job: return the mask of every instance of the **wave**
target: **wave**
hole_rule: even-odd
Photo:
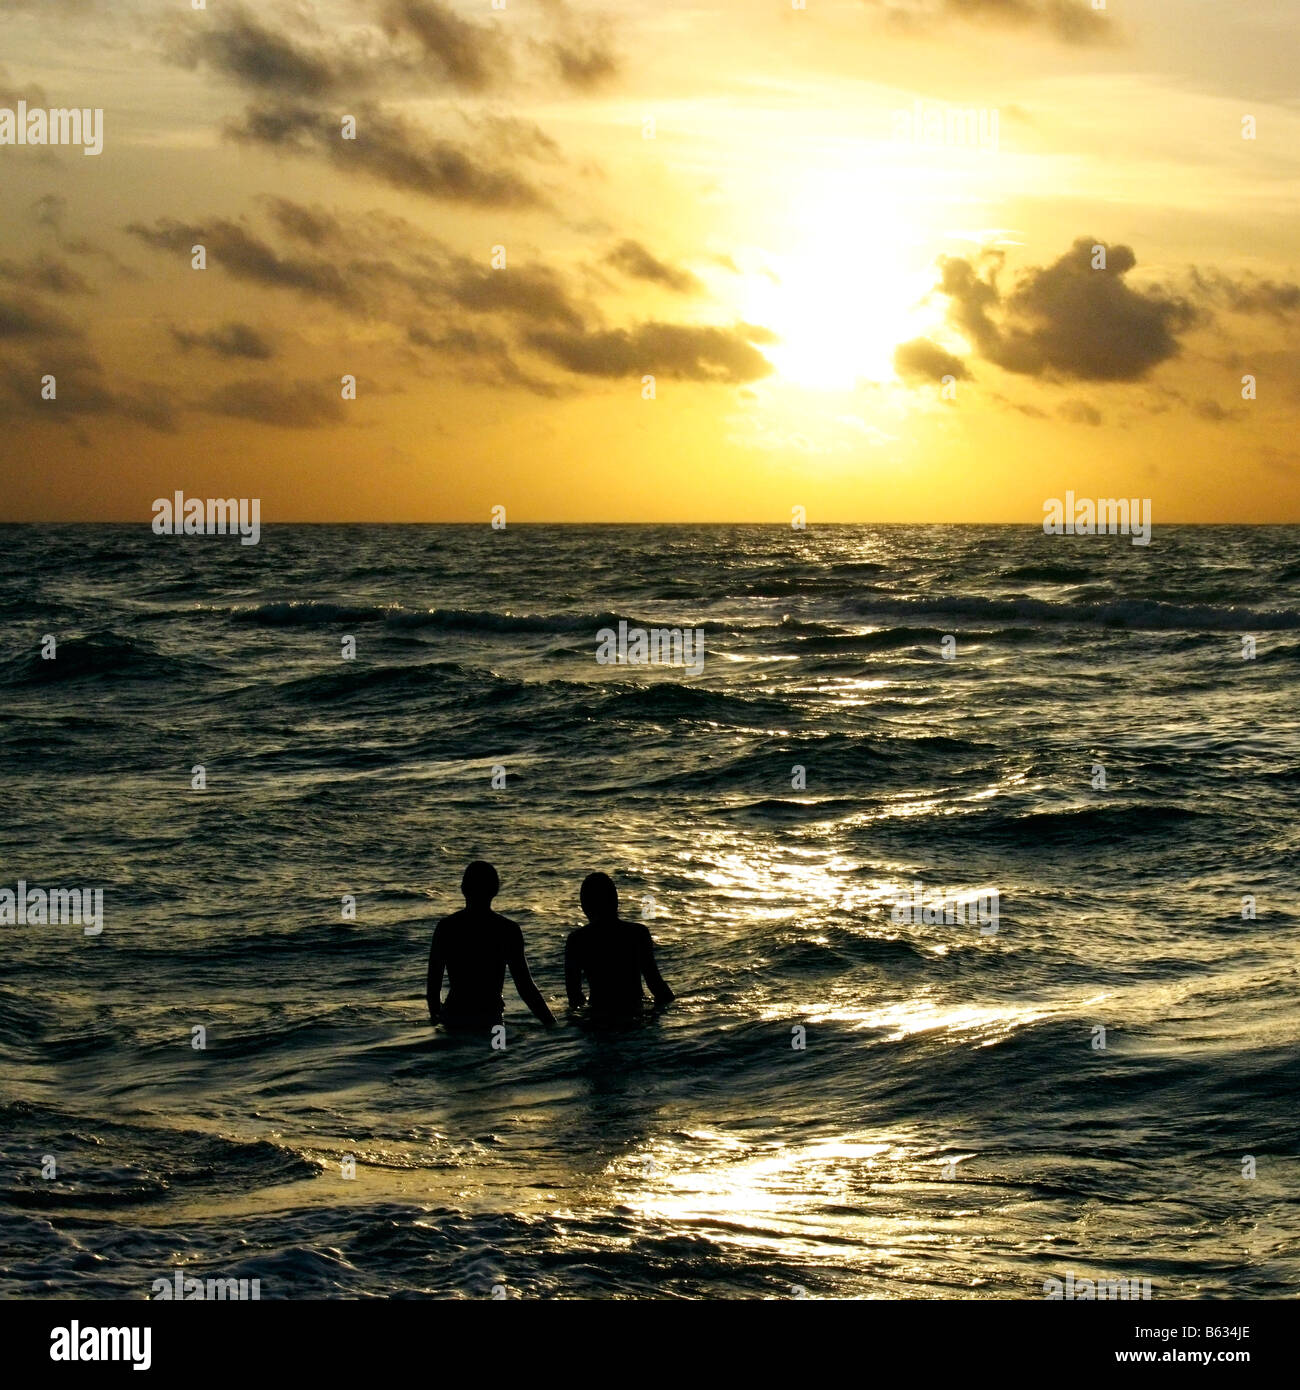
[[[615,613],[597,612],[529,614],[455,608],[414,609],[399,605],[350,605],[323,601],[296,600],[263,603],[255,607],[229,610],[232,620],[270,626],[320,626],[338,624],[382,623],[398,629],[428,627],[490,632],[555,633],[590,631],[593,637],[601,627],[616,627],[620,621],[636,622]]]
[[[45,685],[85,679],[138,680],[174,678],[180,673],[206,666],[191,657],[182,661],[164,656],[149,644],[110,633],[101,633],[90,636],[58,639],[53,658],[45,659],[38,649],[0,663],[0,685],[19,686]]]
[[[1075,806],[1015,813],[977,813],[945,817],[931,828],[943,833],[1011,840],[1017,844],[1071,844],[1083,849],[1111,841],[1129,841],[1142,837],[1156,837],[1192,824],[1219,819],[1215,813],[1167,803],[1135,802],[1093,806]]]
[[[504,680],[487,669],[466,666],[454,661],[432,661],[400,666],[369,666],[345,663],[340,670],[283,682],[276,687],[276,693],[285,699],[309,702],[331,702],[413,692],[465,693],[467,688],[475,688],[479,698],[483,698],[489,687],[497,687],[491,693],[498,697],[526,690],[524,683]]]
[[[1284,609],[1255,609],[1241,606],[1177,605],[1154,600],[1125,599],[1108,602],[1058,602],[1030,597],[1001,598],[952,596],[901,600],[884,603],[873,599],[849,604],[850,610],[864,616],[912,619],[919,615],[947,615],[1005,622],[1030,620],[1066,624],[1094,625],[1145,630],[1198,630],[1215,631],[1288,630],[1300,628],[1300,612]]]
[[[1028,564],[1000,570],[999,575],[1003,579],[1029,582],[1070,584],[1087,582],[1098,577],[1095,571],[1090,568],[1060,564]]]
[[[46,1210],[68,1208],[113,1208],[157,1202],[177,1191],[254,1191],[277,1184],[318,1176],[321,1167],[292,1150],[264,1139],[234,1140],[206,1133],[104,1119],[94,1119],[23,1101],[0,1103],[0,1128],[7,1150],[48,1145],[51,1134],[60,1136],[60,1177],[44,1179],[38,1166],[9,1160],[0,1165],[0,1206]]]

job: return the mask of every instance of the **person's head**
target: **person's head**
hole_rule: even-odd
[[[499,877],[493,865],[485,861],[473,861],[466,867],[462,878],[461,889],[468,906],[488,906],[499,891]]]
[[[618,919],[618,894],[613,880],[604,872],[596,872],[587,876],[581,885],[580,900],[583,911],[589,921],[594,922]]]

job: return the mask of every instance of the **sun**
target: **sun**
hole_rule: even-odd
[[[743,319],[771,330],[780,340],[763,348],[782,379],[807,389],[849,391],[862,379],[882,381],[894,378],[892,359],[897,345],[934,327],[937,309],[923,302],[934,281],[932,242],[906,213],[905,189],[884,194],[879,180],[871,180],[870,192],[837,175],[804,181],[782,250],[769,254],[748,270],[742,308]]]

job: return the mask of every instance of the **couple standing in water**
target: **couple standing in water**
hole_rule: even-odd
[[[500,889],[498,872],[486,861],[475,861],[466,868],[461,885],[466,907],[440,920],[435,927],[429,957],[426,996],[432,1022],[456,1028],[483,1029],[501,1023],[504,1004],[502,992],[507,968],[522,1002],[549,1028],[556,1021],[529,972],[520,925],[492,910],[491,904]],[[565,947],[565,977],[569,1008],[576,1009],[588,1002],[591,1013],[605,1018],[637,1014],[643,1004],[642,977],[659,1005],[667,1004],[675,996],[658,971],[648,928],[619,919],[617,890],[609,875],[593,872],[581,885],[580,902],[589,924],[570,933]],[[449,983],[446,999],[441,999],[444,971]],[[583,996],[584,978],[591,998]]]

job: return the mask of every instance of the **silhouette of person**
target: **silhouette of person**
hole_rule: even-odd
[[[642,976],[650,989],[657,1005],[665,1005],[676,996],[658,972],[651,935],[646,925],[626,922],[619,918],[617,889],[609,875],[598,872],[590,874],[581,885],[580,902],[589,924],[574,930],[567,939],[565,954],[566,987],[570,1008],[580,1008],[585,1002],[582,988],[584,975],[590,988],[590,1012],[608,1015],[639,1012],[643,1004]]]
[[[525,955],[522,931],[518,924],[492,910],[490,905],[500,888],[497,870],[484,860],[468,864],[460,885],[467,907],[441,919],[434,928],[429,957],[426,994],[431,1021],[456,1028],[483,1029],[501,1023],[504,1008],[503,987],[507,967],[521,999],[544,1025],[553,1026],[556,1021],[531,976]],[[440,999],[444,968],[450,985],[445,1002]]]

